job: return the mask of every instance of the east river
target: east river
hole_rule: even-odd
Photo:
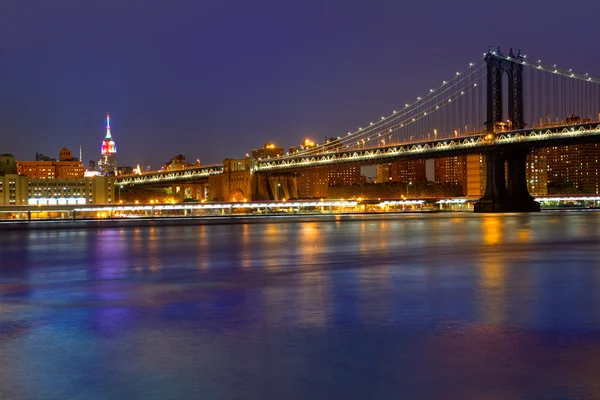
[[[530,215],[418,214],[360,216],[302,222],[289,218],[275,218],[268,223],[47,230],[0,230],[0,399],[11,399],[529,399],[600,399],[600,212],[546,212]]]

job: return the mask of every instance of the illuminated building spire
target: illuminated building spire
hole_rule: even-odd
[[[108,112],[106,115],[106,139],[110,139],[111,138],[110,125],[110,116]]]
[[[110,116],[107,112],[106,117],[106,135],[102,143],[101,152],[102,155],[112,154],[116,154],[117,150],[116,145],[111,135],[110,126]]]

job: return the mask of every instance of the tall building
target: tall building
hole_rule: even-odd
[[[98,168],[99,172],[103,175],[107,175],[111,174],[115,175],[118,173],[117,166],[117,148],[114,140],[112,139],[110,127],[110,117],[107,112],[106,119],[106,136],[102,142],[101,149],[101,157],[98,163]]]
[[[343,165],[339,166],[335,166],[329,167],[328,176],[328,185],[351,185],[358,184],[362,182],[361,177],[361,169],[360,165]]]
[[[600,146],[597,144],[584,144],[580,145],[556,146],[546,148],[546,153],[548,168],[547,178],[550,191],[554,193],[579,193],[596,194],[600,193],[600,165],[598,161],[600,158]]]
[[[297,175],[298,198],[320,198],[327,197],[329,182],[329,169],[326,167],[314,167],[301,170]]]
[[[379,183],[385,183],[391,181],[390,168],[391,164],[390,163],[387,163],[383,164],[378,164],[376,167],[376,182]]]
[[[443,157],[434,159],[434,167],[435,183],[445,185],[459,187],[463,190],[463,194],[466,190],[467,178],[467,156],[454,156],[450,157]]]
[[[382,164],[378,164],[376,168],[377,172],[377,181],[381,183],[386,182],[417,183],[427,183],[426,164],[426,159],[421,160],[416,160],[404,161]]]
[[[526,161],[526,177],[528,185],[528,191],[532,196],[547,195],[548,193],[548,171],[547,154],[546,149],[538,149],[528,154]]]
[[[466,156],[466,167],[467,173],[465,194],[469,197],[480,198],[485,193],[486,185],[486,165],[485,156],[482,154],[471,154]]]

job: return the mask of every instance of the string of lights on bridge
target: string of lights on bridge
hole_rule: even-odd
[[[401,129],[406,128],[443,109],[450,106],[454,101],[474,90],[482,90],[488,73],[481,74],[480,71],[486,67],[484,60],[487,53],[483,53],[483,57],[475,63],[470,63],[468,68],[462,72],[457,72],[453,78],[447,81],[443,81],[440,86],[419,97],[411,103],[407,103],[404,108],[382,117],[374,122],[370,122],[365,128],[360,127],[355,131],[348,132],[347,135],[338,136],[336,140],[314,148],[310,148],[296,153],[283,156],[280,158],[293,158],[322,153],[341,148],[348,150],[354,148],[366,147],[367,142],[374,140],[381,141],[384,145],[387,137],[391,138]],[[503,55],[500,51],[494,52],[490,53],[497,57],[521,64],[535,70],[542,71],[589,83],[600,83],[600,78],[593,77],[588,74],[575,73],[572,69],[562,69],[542,63],[541,61],[530,60],[519,52],[519,56],[514,56],[511,49],[510,55]],[[400,144],[403,142],[391,143],[387,145]],[[438,133],[434,127],[434,134]],[[458,136],[455,129],[455,136]]]
[[[583,74],[579,73],[575,73],[572,69],[564,69],[558,68],[556,64],[552,65],[542,63],[542,60],[536,60],[538,61],[527,59],[526,55],[520,57],[516,57],[506,56],[502,54],[498,54],[497,55],[495,51],[493,54],[508,61],[512,61],[525,66],[550,73],[555,74],[561,75],[565,77],[583,81],[586,82],[600,83],[600,78],[596,78],[591,76],[587,73]]]
[[[336,143],[327,143],[319,148],[308,149],[284,157],[295,157],[317,153],[340,147],[348,149],[355,145],[359,146],[363,143],[391,134],[400,129],[405,128],[449,106],[456,100],[481,86],[485,78],[485,74],[481,74],[481,70],[486,67],[482,57],[478,62],[469,64],[466,70],[456,73],[451,79],[442,82],[440,86],[417,98],[414,102],[408,103],[399,111],[395,110],[386,116],[382,117],[374,122],[370,122],[365,128],[360,127],[355,131],[342,136],[338,136]]]

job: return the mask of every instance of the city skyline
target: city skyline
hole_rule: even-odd
[[[467,3],[463,7],[446,4],[377,5],[347,4],[338,8],[334,2],[315,2],[299,6],[272,3],[257,7],[240,3],[233,14],[229,6],[184,2],[169,6],[158,1],[146,2],[145,14],[130,21],[136,6],[109,1],[80,8],[75,2],[63,1],[51,6],[38,1],[34,19],[28,6],[10,0],[2,6],[4,21],[0,26],[0,48],[5,56],[0,68],[3,78],[0,93],[0,115],[5,133],[0,141],[1,151],[12,153],[19,159],[32,159],[35,152],[50,154],[62,146],[76,149],[83,146],[83,163],[98,159],[97,142],[103,137],[103,115],[109,110],[114,121],[114,137],[119,143],[119,164],[134,166],[149,161],[155,170],[165,161],[180,153],[207,164],[221,162],[226,157],[241,157],[268,140],[286,148],[299,144],[306,136],[320,143],[324,137],[339,136],[411,100],[478,57],[488,46],[521,47],[528,55],[598,77],[600,71],[581,69],[600,65],[600,57],[587,51],[592,45],[594,13],[581,12],[577,31],[544,29],[548,20],[561,19],[565,10],[548,8],[544,19],[538,19],[536,6],[506,2],[502,6]],[[501,17],[514,7],[521,22],[517,29]],[[580,10],[598,8],[591,1],[574,4]],[[452,24],[453,18],[467,23]]]

